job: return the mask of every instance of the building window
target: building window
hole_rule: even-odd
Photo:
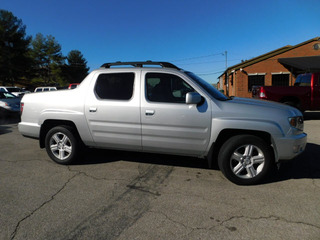
[[[255,86],[264,86],[265,80],[265,75],[249,75],[248,78],[248,91],[250,92],[252,91],[252,87]]]
[[[272,74],[272,86],[289,86],[289,74]]]
[[[130,100],[133,94],[134,78],[135,77],[134,73],[113,73],[111,74],[101,74],[98,78],[95,87],[95,91],[97,95],[100,99],[117,100]]]

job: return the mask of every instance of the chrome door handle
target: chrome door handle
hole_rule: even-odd
[[[90,107],[89,110],[89,112],[96,112],[97,110],[97,108],[95,107]]]
[[[154,115],[155,111],[153,110],[146,110],[145,114],[146,116],[150,116]]]

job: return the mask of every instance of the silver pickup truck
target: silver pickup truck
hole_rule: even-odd
[[[207,159],[210,167],[216,162],[226,178],[237,184],[256,184],[264,180],[279,160],[290,160],[305,150],[307,137],[303,130],[303,118],[301,112],[295,108],[280,104],[258,100],[226,97],[209,84],[191,72],[185,71],[170,63],[145,61],[147,62],[120,62],[103,64],[100,68],[91,72],[76,89],[41,93],[35,93],[24,95],[21,104],[22,115],[19,130],[23,136],[39,139],[41,149],[45,148],[51,159],[60,164],[70,164],[79,157],[81,150],[85,147],[139,151],[200,157]]]

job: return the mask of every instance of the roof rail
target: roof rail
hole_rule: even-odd
[[[148,61],[130,62],[123,62],[119,61],[117,62],[110,63],[106,63],[102,65],[101,64],[101,68],[111,68],[109,67],[113,66],[130,65],[134,67],[143,67],[145,65],[158,65],[164,68],[173,68],[179,70],[181,69],[179,68],[173,64],[172,64],[168,62],[158,62]]]

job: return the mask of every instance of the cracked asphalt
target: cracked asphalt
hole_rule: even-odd
[[[18,131],[16,119],[0,123],[0,239],[149,239],[285,239],[320,239],[320,112],[306,112],[305,130],[308,134],[308,144],[305,152],[293,161],[282,165],[279,171],[266,183],[255,186],[237,186],[225,179],[220,171],[207,169],[205,161],[200,159],[140,153],[100,150],[89,150],[85,153],[83,161],[71,166],[58,165],[51,161],[44,150],[39,148],[38,141],[22,137]]]

